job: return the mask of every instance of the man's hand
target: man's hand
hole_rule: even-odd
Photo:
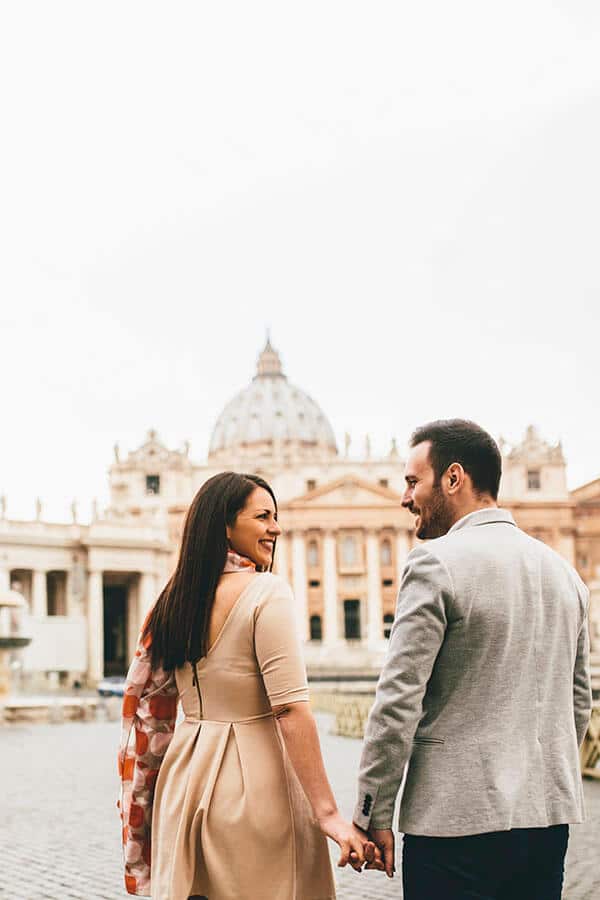
[[[362,835],[365,841],[363,848],[364,852],[365,869],[372,869],[384,871],[384,865],[381,851],[369,837],[366,831],[353,823],[353,827]],[[362,867],[358,869],[358,858],[355,851],[351,851],[349,858],[350,863],[357,871],[361,871]]]
[[[395,871],[394,859],[395,843],[394,835],[392,829],[376,829],[372,828],[368,830],[368,835],[378,849],[380,850],[386,874],[391,879]],[[368,862],[365,868],[382,868]]]

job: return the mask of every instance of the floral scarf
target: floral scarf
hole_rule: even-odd
[[[256,564],[246,557],[238,554],[229,548],[227,552],[227,557],[223,571],[224,574],[235,572],[239,572],[246,571],[250,568],[256,568]]]
[[[150,659],[151,635],[142,640],[141,636],[127,676],[123,701],[121,740],[118,761],[122,787],[119,804],[123,828],[122,836],[124,855],[126,891],[131,894],[150,895],[151,841],[151,824],[154,787],[160,765],[173,736],[177,712],[178,694],[174,673],[151,668]],[[223,573],[243,572],[256,567],[250,559],[228,550]]]

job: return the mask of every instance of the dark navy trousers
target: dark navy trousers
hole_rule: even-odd
[[[402,870],[404,900],[561,900],[564,866],[569,832],[567,824],[543,828],[521,829],[451,838],[405,835],[403,843]]]

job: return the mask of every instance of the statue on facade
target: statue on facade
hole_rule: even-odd
[[[349,432],[346,432],[344,436],[344,444],[345,456],[348,457],[351,443],[351,436]]]
[[[116,463],[118,464],[120,461],[120,455],[119,444],[115,443],[113,447],[114,457]]]
[[[369,434],[367,434],[365,438],[365,458],[368,459],[371,457],[371,439]]]
[[[6,514],[6,497],[4,494],[0,496],[0,519],[4,519]]]
[[[74,498],[71,504],[71,512],[72,520],[73,524],[77,524],[77,502]]]
[[[40,497],[37,497],[35,502],[36,520],[36,521],[40,521],[42,516],[42,502]]]

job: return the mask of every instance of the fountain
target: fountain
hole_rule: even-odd
[[[31,641],[31,637],[25,635],[24,630],[26,618],[26,601],[22,594],[15,590],[5,587],[0,587],[0,703],[9,695],[11,686],[11,671],[10,658],[14,651],[27,646]]]

